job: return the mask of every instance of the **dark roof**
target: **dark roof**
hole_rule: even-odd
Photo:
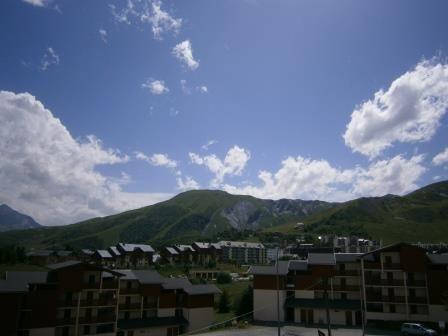
[[[356,262],[358,261],[360,256],[364,254],[361,253],[337,253],[335,254],[336,262]]]
[[[54,271],[74,266],[81,265],[89,269],[97,271],[101,271],[109,273],[118,276],[123,276],[123,274],[115,270],[113,270],[103,267],[90,264],[79,261],[71,260],[68,261],[66,261],[59,263],[49,265],[45,266],[53,271]]]
[[[304,271],[308,269],[308,261],[306,260],[291,260],[289,264],[289,270],[296,271]]]
[[[183,289],[189,286],[193,286],[192,285],[188,279],[184,278],[166,278],[163,283],[162,286],[164,289]]]
[[[248,271],[249,274],[258,275],[275,275],[277,274],[277,270],[276,263],[275,265],[267,266],[251,266]],[[279,261],[278,268],[278,274],[281,275],[286,275],[288,272],[289,265],[289,261]]]
[[[428,258],[430,259],[431,263],[436,264],[447,264],[448,266],[448,253],[444,253],[442,254],[428,254]]]
[[[35,251],[31,251],[25,254],[29,257],[47,257],[52,255],[53,253],[53,251],[49,250],[39,250]]]
[[[285,306],[289,308],[325,308],[326,304],[325,299],[315,299],[317,298],[312,299],[296,298],[291,297],[286,300]],[[359,310],[361,307],[361,301],[359,300],[330,299],[328,302],[328,307],[331,309]]]
[[[335,265],[336,263],[335,257],[334,253],[309,253],[308,256],[308,264],[311,265]]]
[[[175,245],[175,248],[180,251],[182,252],[189,251],[194,251],[194,250],[191,245],[187,245],[177,244],[179,245]]]
[[[29,284],[40,283],[45,283],[47,279],[47,272],[23,271],[22,272],[16,271],[18,272],[6,272],[6,280],[0,280],[0,292],[27,292]]]
[[[70,256],[70,255],[74,253],[72,251],[64,250],[57,250],[59,251],[55,251],[55,255],[62,257]]]
[[[143,318],[130,319],[122,320],[118,320],[118,329],[125,330],[140,329],[149,327],[166,326],[181,326],[188,325],[188,321],[182,317],[171,316],[167,317]]]
[[[164,282],[164,278],[156,271],[152,270],[134,270],[132,271],[141,284],[161,284]]]
[[[192,295],[211,294],[218,294],[222,292],[214,285],[210,284],[204,284],[202,285],[193,285],[185,287],[183,289],[187,294]]]
[[[80,261],[71,260],[67,261],[64,261],[64,262],[47,265],[47,268],[49,268],[53,270],[61,269],[63,268],[70,267],[75,265],[82,264],[82,262]]]
[[[411,247],[423,250],[423,248],[410,244],[401,242],[399,243],[397,243],[385,246],[381,248],[365,253],[360,256],[360,258],[364,258],[366,256],[377,253],[378,252],[395,251],[395,250],[400,248],[404,246]]]

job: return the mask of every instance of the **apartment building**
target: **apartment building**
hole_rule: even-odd
[[[220,251],[221,261],[226,263],[229,262],[235,262],[239,264],[265,264],[267,261],[267,250],[263,244],[259,243],[246,242],[228,241],[221,241],[215,245],[217,245],[220,247]]]
[[[448,295],[448,255],[436,254],[427,254],[425,250],[417,246],[405,244],[396,244],[362,255],[360,259],[362,275],[364,282],[364,308],[367,320],[396,320],[429,321],[434,322],[443,321],[448,322],[448,312],[443,301],[444,295]]]
[[[116,249],[119,254],[116,258],[117,264],[124,268],[143,268],[153,263],[152,262],[155,251],[150,245],[144,244],[137,244],[121,243],[116,244]]]
[[[207,264],[211,261],[216,262],[221,259],[221,249],[220,245],[215,243],[201,242],[195,242],[191,245],[193,249],[192,260],[193,258],[193,263],[203,265]]]
[[[36,335],[49,336],[118,335],[126,336],[143,335],[175,336],[182,332],[198,330],[212,324],[214,320],[214,295],[220,292],[215,285],[192,285],[187,279],[175,278],[163,278],[157,271],[147,270],[123,270],[115,271],[91,264],[71,261],[49,266],[50,272],[8,272],[6,280],[0,280],[0,322],[2,335]]]
[[[277,321],[277,315],[277,300],[277,273],[280,301],[280,321],[304,324],[321,324],[326,323],[327,296],[331,323],[335,325],[361,325],[364,317],[366,322],[384,320],[389,321],[448,322],[448,312],[443,302],[444,293],[448,290],[448,255],[429,255],[421,248],[406,244],[396,244],[364,254],[358,253],[309,253],[306,260],[279,261],[278,266],[252,266],[248,272],[254,276],[254,307],[259,307],[254,313],[254,319],[261,321]]]
[[[65,262],[48,266],[49,272],[8,272],[5,280],[0,280],[0,323],[3,335],[38,335],[61,336],[86,335],[99,334],[106,335],[115,335],[117,328],[117,301],[119,290],[119,278],[121,274],[114,271],[97,266],[74,261]]]

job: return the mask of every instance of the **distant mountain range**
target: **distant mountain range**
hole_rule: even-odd
[[[275,231],[294,234],[294,223],[303,222],[308,232],[317,233],[359,234],[370,238],[383,239],[384,243],[402,241],[426,241],[435,242],[448,240],[448,180],[430,185],[402,197],[391,195],[363,198],[341,203],[331,203],[319,201],[288,200],[284,199],[275,201],[259,199],[250,196],[232,195],[222,191],[210,190],[189,191],[178,195],[170,200],[142,208],[102,218],[97,218],[70,225],[0,233],[0,245],[15,243],[38,248],[69,245],[73,247],[98,248],[114,244],[119,241],[134,242],[164,243],[185,242],[206,238],[229,229]]]
[[[19,230],[37,228],[41,227],[41,225],[37,223],[34,219],[29,216],[23,214],[11,208],[5,204],[1,204],[0,207],[0,232],[12,230]]]

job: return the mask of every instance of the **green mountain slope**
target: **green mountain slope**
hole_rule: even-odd
[[[375,239],[382,239],[386,243],[402,241],[415,242],[439,242],[448,240],[448,181],[445,181],[429,185],[402,197],[391,195],[380,197],[362,198],[344,203],[331,209],[312,215],[305,220],[308,232],[320,233],[357,234],[369,236]]]
[[[284,200],[275,201],[259,199],[249,196],[232,195],[222,191],[199,190],[186,192],[178,195],[170,200],[146,207],[103,218],[97,218],[66,226],[35,229],[21,232],[16,231],[0,234],[0,245],[15,244],[38,248],[51,247],[63,247],[67,245],[77,248],[101,248],[121,241],[132,242],[147,242],[155,244],[171,243],[205,238],[217,233],[233,228],[240,230],[252,230],[297,221],[309,215],[335,206],[335,204],[318,201]]]

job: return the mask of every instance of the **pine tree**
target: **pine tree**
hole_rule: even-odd
[[[228,313],[230,310],[230,298],[228,293],[227,290],[224,289],[220,296],[219,304],[218,305],[218,309],[219,313]]]

